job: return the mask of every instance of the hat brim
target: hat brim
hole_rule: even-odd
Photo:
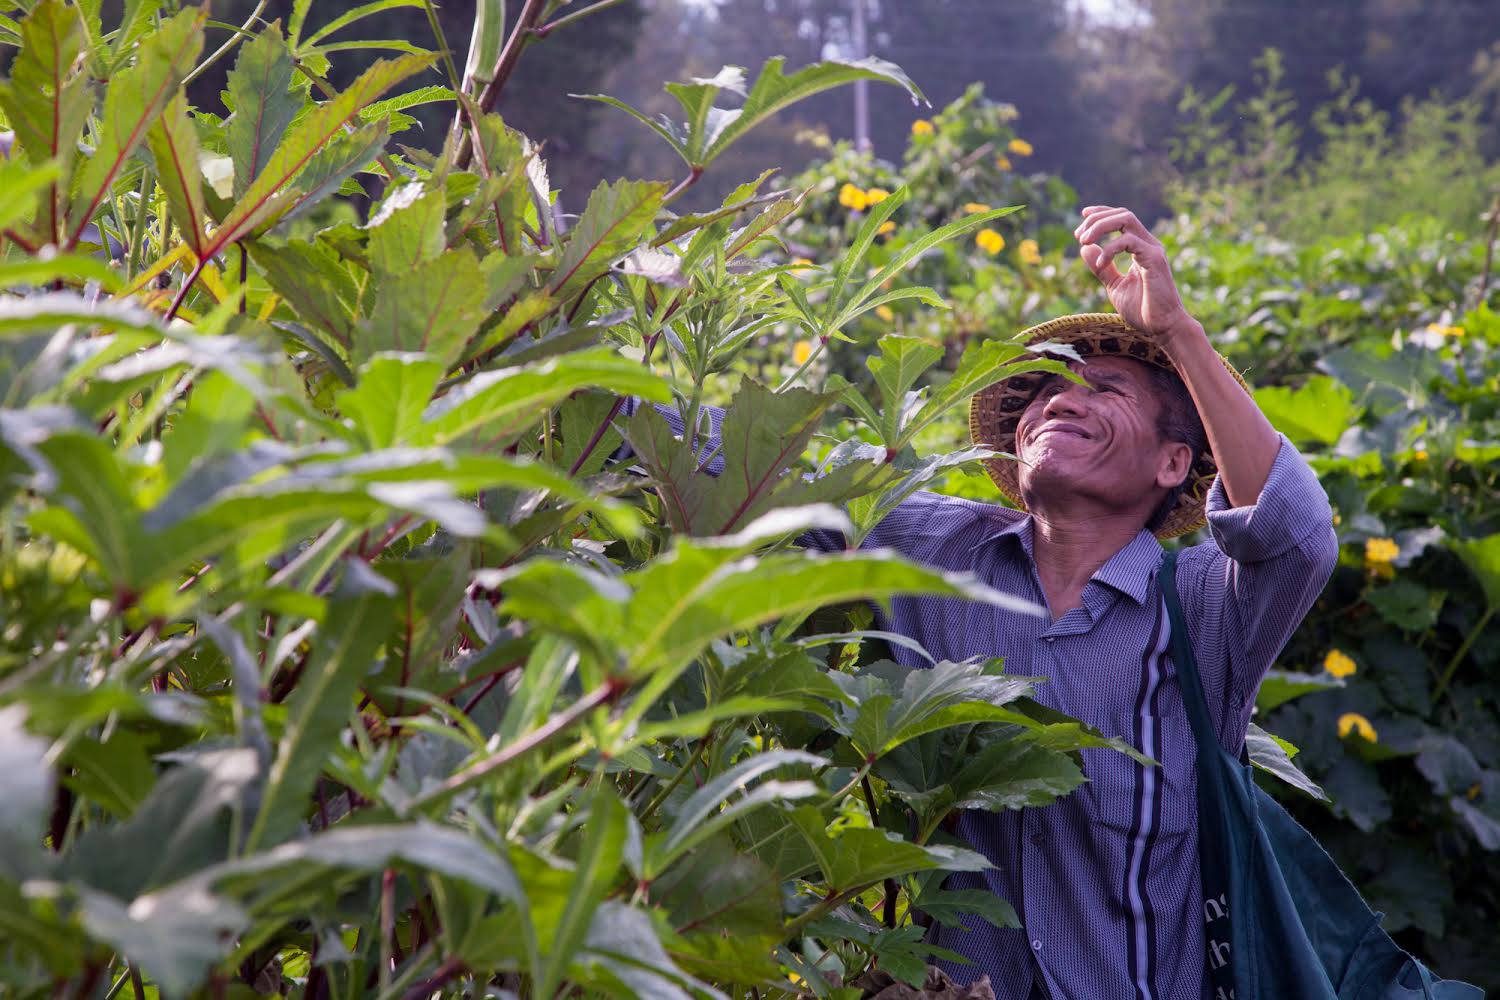
[[[988,473],[1006,499],[1024,511],[1019,485],[1019,460],[1014,458],[1016,429],[1021,416],[1048,375],[1035,373],[1018,375],[983,389],[972,398],[970,409],[970,436],[976,445],[1007,454],[985,460]],[[1015,339],[1031,347],[1051,340],[1071,346],[1084,358],[1099,356],[1118,357],[1138,361],[1175,372],[1175,366],[1149,335],[1132,327],[1116,314],[1090,313],[1060,317],[1022,331]],[[1192,532],[1206,523],[1206,498],[1218,469],[1211,452],[1205,449],[1195,462],[1177,502],[1154,534],[1162,540]],[[1221,355],[1219,360],[1242,387],[1250,391],[1243,378]]]

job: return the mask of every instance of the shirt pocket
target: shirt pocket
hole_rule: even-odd
[[[1176,715],[1117,714],[1109,730],[1158,763],[1146,766],[1115,750],[1088,750],[1086,766],[1090,781],[1085,787],[1103,834],[1115,842],[1114,851],[1129,852],[1129,842],[1137,838],[1180,846],[1196,828],[1196,749],[1190,725],[1178,706]]]

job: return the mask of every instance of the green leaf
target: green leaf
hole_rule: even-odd
[[[430,261],[408,265],[401,277],[387,276],[377,282],[374,304],[367,319],[361,322],[351,352],[351,361],[359,363],[380,352],[422,352],[439,359],[445,370],[458,360],[466,345],[488,315],[488,286],[478,258],[465,246]]]
[[[583,841],[562,916],[552,934],[543,938],[547,943],[543,967],[537,992],[543,996],[551,996],[561,982],[574,955],[589,934],[591,925],[608,891],[619,877],[626,835],[626,809],[606,784],[600,783],[592,797]]]
[[[277,246],[260,240],[247,243],[251,256],[272,288],[292,306],[299,320],[333,336],[336,341],[346,347],[352,342],[356,311],[360,290],[344,259],[320,241],[296,241]]]
[[[280,841],[296,830],[303,818],[312,788],[352,711],[355,693],[371,669],[371,657],[385,635],[380,625],[389,619],[396,587],[365,569],[357,560],[349,562],[340,592],[330,604],[327,617],[319,628],[304,671],[289,700],[286,724],[267,778],[258,811],[245,843],[248,851]]]
[[[1297,751],[1289,743],[1267,732],[1257,725],[1250,722],[1246,738],[1246,749],[1251,763],[1261,770],[1321,801],[1328,801],[1328,796],[1292,762],[1291,756]]]
[[[717,836],[702,844],[654,879],[651,885],[651,902],[667,909],[671,923],[678,933],[702,932],[735,935],[776,935],[780,931],[782,910],[781,879],[755,857],[737,853],[728,837]]]
[[[136,64],[114,75],[109,84],[100,120],[98,146],[74,181],[68,215],[68,233],[65,246],[75,246],[96,210],[111,195],[111,188],[132,155],[177,92],[184,78],[192,69],[203,46],[203,27],[208,9],[187,8],[164,22],[140,44]]]
[[[198,259],[203,259],[205,251],[207,212],[202,191],[203,180],[198,160],[199,146],[197,134],[184,96],[179,93],[172,98],[162,115],[151,128],[147,139],[171,216],[183,238]]]
[[[421,431],[413,443],[442,444],[457,440],[501,442],[536,424],[544,411],[578,390],[595,387],[663,403],[669,398],[666,383],[648,370],[608,348],[574,353],[534,364],[485,372],[473,377],[432,403],[424,413]]]
[[[385,279],[398,281],[422,265],[437,260],[446,248],[444,221],[447,200],[440,187],[430,190],[420,182],[409,182],[393,189],[388,193],[370,220],[367,253],[371,269]]]
[[[1384,586],[1374,588],[1366,595],[1366,599],[1386,621],[1407,632],[1421,633],[1435,625],[1448,596],[1446,591],[1430,589],[1404,576]]]
[[[165,772],[127,823],[94,825],[79,836],[66,855],[62,874],[122,900],[132,899],[151,888],[167,885],[224,860],[230,846],[230,813],[245,809],[248,795],[261,775],[256,753],[249,749],[206,750],[201,748],[190,752],[185,762]]]
[[[1018,916],[1010,903],[987,890],[954,890],[926,889],[912,903],[912,907],[948,927],[965,926],[964,915],[974,914],[996,928],[1016,928],[1021,926]]]
[[[27,222],[35,216],[37,196],[45,190],[50,190],[53,184],[62,176],[58,162],[52,161],[35,168],[20,158],[0,160],[0,228],[7,228]],[[7,266],[12,267],[31,262],[13,261]],[[3,100],[4,85],[0,83],[0,100]],[[71,255],[59,255],[54,261],[66,259]],[[34,261],[45,266],[52,262]],[[49,278],[34,283],[45,284]]]
[[[655,218],[667,187],[661,183],[622,180],[614,184],[602,183],[591,193],[584,211],[577,224],[570,232],[549,284],[548,293],[560,303],[570,302],[610,269],[613,264],[633,248]]]
[[[42,874],[44,857],[41,847],[48,813],[51,807],[53,778],[47,763],[48,742],[28,733],[25,726],[27,712],[23,705],[0,706],[0,794],[6,806],[0,812],[0,874],[15,884]]]
[[[1309,674],[1275,670],[1269,671],[1261,683],[1256,699],[1257,710],[1263,713],[1268,712],[1280,705],[1305,695],[1345,687],[1344,682],[1327,674]]]
[[[859,704],[840,726],[861,752],[873,759],[924,733],[962,723],[984,721],[1013,721],[1017,713],[1003,707],[1016,699],[1030,694],[1033,688],[1028,678],[1009,677],[995,672],[997,662],[942,662],[925,669],[911,669],[889,661],[880,661],[856,675],[833,675],[833,679]]]
[[[325,198],[339,191],[347,179],[381,154],[389,137],[386,122],[380,121],[337,136],[312,158],[296,181],[295,196],[263,219],[262,228],[275,223],[284,224],[303,215]]]
[[[299,49],[310,49],[325,37],[376,13],[390,9],[416,7],[420,8],[423,4],[423,0],[374,0],[348,10],[338,16],[310,35],[299,45]]]
[[[900,436],[900,423],[905,407],[906,395],[918,378],[941,359],[946,351],[942,344],[922,338],[894,335],[883,336],[878,343],[880,354],[866,359],[866,365],[873,374],[882,399],[882,422],[878,425],[887,447],[894,447]]]
[[[420,355],[377,354],[361,367],[357,387],[336,393],[335,401],[340,411],[354,421],[356,433],[371,448],[384,448],[403,443],[421,424],[423,412],[430,402],[443,370],[441,363]]]
[[[722,88],[744,95],[744,73],[737,67],[727,67],[713,78],[698,78],[687,84],[671,84],[667,89],[678,101],[688,119],[683,126],[666,121],[656,122],[614,99],[596,95],[580,95],[623,109],[665,138],[690,166],[701,170],[745,134],[787,106],[834,87],[859,80],[893,83],[906,89],[915,102],[923,99],[921,92],[898,66],[880,59],[830,60],[808,66],[787,76],[782,71],[785,59],[778,56],[767,61],[740,107],[732,110],[712,106]]]
[[[225,955],[230,943],[251,925],[251,917],[241,906],[198,888],[168,894],[155,906],[130,905],[107,894],[79,887],[80,913],[83,925],[92,936],[135,963],[166,995],[185,996],[204,979],[210,967]]]
[[[655,482],[665,505],[668,523],[679,532],[702,536],[731,533],[772,508],[803,505],[808,500],[794,487],[802,481],[787,469],[798,458],[836,397],[795,387],[778,394],[750,379],[745,379],[724,415],[720,433],[725,469],[719,477],[698,471],[701,436],[695,449],[675,437],[665,419],[651,407],[640,407],[628,428],[628,437]]]
[[[981,871],[993,867],[983,856],[970,850],[936,845],[923,846],[904,840],[895,834],[878,829],[858,828],[845,830],[836,837],[829,836],[821,813],[814,807],[804,806],[790,812],[792,821],[814,852],[821,870],[831,889],[839,892],[873,884],[887,878],[938,869],[950,871]]]
[[[768,803],[813,797],[821,793],[818,786],[808,781],[783,782],[769,781],[752,790],[748,786],[757,778],[779,768],[794,765],[816,768],[826,765],[826,759],[802,751],[782,749],[766,751],[747,757],[705,783],[684,802],[668,830],[659,838],[653,838],[646,851],[642,867],[642,878],[652,879],[688,851],[739,818],[743,814]],[[731,801],[736,792],[744,793]]]
[[[71,789],[88,800],[99,805],[122,821],[133,815],[152,790],[157,778],[141,737],[122,730],[117,730],[105,741],[84,740],[70,746],[64,760],[67,771],[64,780]]]
[[[222,221],[211,242],[209,250],[214,253],[270,223],[306,199],[313,186],[326,186],[330,177],[336,175],[356,153],[363,157],[370,139],[363,134],[380,126],[368,126],[334,143],[358,117],[361,111],[392,87],[429,66],[432,57],[411,55],[373,63],[350,87],[302,117],[286,134],[264,167]],[[322,153],[322,168],[307,182],[300,176]]]
[[[697,982],[680,971],[663,946],[651,918],[644,910],[630,907],[620,902],[609,901],[602,904],[593,915],[584,949],[568,972],[569,978],[578,980],[590,995],[607,993],[623,997],[650,997],[662,1000],[692,1000],[693,996],[720,995],[705,983]]]
[[[52,162],[55,174],[39,229],[46,242],[61,243],[65,190],[72,175],[80,138],[92,106],[89,79],[82,57],[87,40],[79,9],[61,0],[41,0],[20,23],[21,48],[10,68],[10,80],[0,84],[0,103],[24,158],[35,168]]]
[[[986,387],[1020,373],[1042,371],[1062,373],[1068,371],[1064,363],[1044,359],[1032,354],[1019,345],[1007,341],[991,340],[967,347],[957,369],[947,381],[933,391],[928,400],[903,427],[900,441],[902,446],[913,440],[917,434],[950,409],[966,402],[974,395]]]
[[[1482,538],[1449,542],[1451,547],[1480,584],[1488,609],[1500,611],[1500,532]]]
[[[1359,409],[1349,388],[1335,378],[1325,375],[1312,375],[1298,388],[1271,386],[1254,389],[1253,397],[1274,427],[1299,444],[1333,445],[1357,417]]]
[[[241,45],[234,67],[226,77],[229,102],[234,111],[225,131],[226,148],[233,162],[235,198],[241,197],[270,161],[283,136],[303,106],[303,96],[291,89],[295,67],[278,20]]]

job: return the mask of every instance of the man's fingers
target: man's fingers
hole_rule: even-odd
[[[1123,276],[1113,262],[1113,256],[1096,244],[1085,244],[1081,250],[1081,257],[1085,263],[1107,288],[1121,280]]]
[[[1135,214],[1127,209],[1108,206],[1089,206],[1083,210],[1083,221],[1074,231],[1075,237],[1082,243],[1096,243],[1105,235],[1111,232],[1119,232],[1133,235],[1148,240],[1154,239]]]

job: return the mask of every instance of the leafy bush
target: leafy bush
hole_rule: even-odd
[[[0,391],[0,761],[0,979],[8,995],[304,995],[854,996],[863,969],[920,982],[929,954],[913,912],[1015,920],[1002,901],[940,892],[940,874],[987,864],[942,833],[954,808],[1041,805],[1079,785],[1079,749],[1125,746],[1037,708],[998,663],[940,663],[911,675],[880,659],[867,602],[909,592],[960,595],[1020,608],[1013,598],[877,551],[815,556],[786,547],[802,531],[837,529],[854,543],[901,497],[983,451],[916,458],[913,441],[995,379],[1047,365],[1008,340],[987,340],[919,388],[943,350],[917,337],[885,336],[860,383],[765,385],[734,373],[747,343],[776,333],[836,345],[865,314],[936,293],[894,283],[927,253],[966,239],[1010,210],[909,213],[905,188],[873,206],[826,271],[796,275],[774,249],[800,199],[749,182],[717,210],[678,216],[670,207],[728,145],[782,106],[855,78],[915,87],[889,63],[829,63],[671,85],[683,122],[646,121],[684,159],[678,186],[622,179],[596,188],[578,218],[556,218],[544,163],[528,140],[488,112],[525,42],[551,32],[556,5],[529,4],[506,42],[475,32],[494,65],[470,75],[406,42],[338,92],[322,73],[350,44],[310,30],[306,0],[284,26],[247,23],[224,50],[234,57],[222,115],[188,107],[181,86],[204,63],[206,11],[128,4],[123,24],[104,24],[96,6],[41,0],[0,28],[18,48],[0,102],[16,144],[0,171]],[[459,121],[440,155],[388,148],[414,102],[454,102]],[[707,399],[728,399],[724,454],[743,475],[707,477],[695,436]],[[804,477],[786,471],[836,404],[853,413],[851,433]],[[987,763],[949,774],[909,766],[939,748]],[[655,408],[622,417],[626,396],[676,409],[690,432],[675,439]],[[610,461],[625,435],[640,457],[636,473]],[[903,241],[872,250],[883,224],[900,219]],[[328,23],[347,30],[380,4],[343,12]]]
[[[1329,236],[1346,236],[1398,223],[1409,214],[1422,216],[1449,230],[1471,231],[1500,191],[1500,166],[1485,156],[1482,102],[1476,99],[1406,98],[1396,119],[1359,94],[1359,82],[1334,71],[1329,74],[1331,97],[1310,115],[1314,136],[1306,137],[1295,121],[1296,101],[1281,85],[1284,72],[1279,52],[1270,48],[1255,63],[1260,92],[1240,97],[1229,88],[1209,96],[1188,88],[1178,106],[1187,123],[1169,145],[1181,176],[1167,189],[1168,203],[1200,224],[1248,226],[1257,222],[1270,237],[1304,244]],[[1305,145],[1312,147],[1312,155],[1298,155]]]

